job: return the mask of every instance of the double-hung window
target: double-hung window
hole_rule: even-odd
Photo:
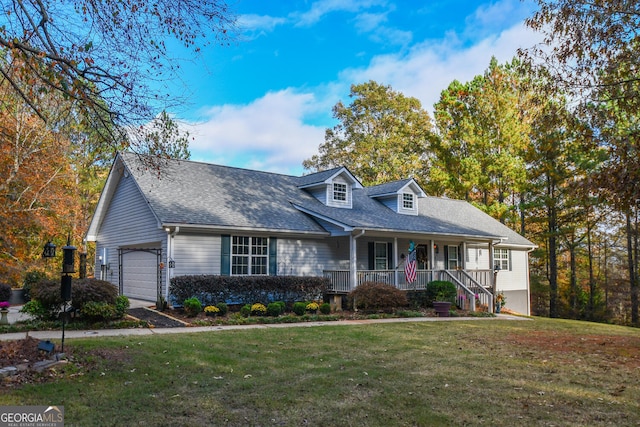
[[[496,265],[500,267],[500,270],[509,270],[510,262],[509,258],[510,252],[508,249],[500,248],[494,248],[494,268]]]
[[[269,252],[268,247],[268,238],[263,237],[232,236],[231,255],[232,255],[231,264],[231,275],[268,275],[268,256]]]
[[[342,183],[334,183],[333,186],[333,200],[337,202],[346,202],[347,200],[347,185]]]
[[[409,210],[413,210],[414,208],[414,194],[410,193],[403,193],[402,196],[403,209]]]

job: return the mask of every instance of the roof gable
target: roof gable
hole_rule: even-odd
[[[348,169],[344,167],[341,167],[315,173],[298,178],[299,183],[298,187],[306,191],[325,205],[340,208],[344,208],[348,209],[352,208],[352,195],[353,189],[358,189],[363,188],[362,185]]]
[[[309,188],[329,184],[333,182],[337,177],[341,177],[355,188],[362,188],[363,186],[355,176],[345,167],[337,167],[328,170],[317,172],[302,176],[297,178],[299,188]]]
[[[408,215],[419,215],[419,205],[416,200],[427,196],[414,179],[410,178],[374,186],[366,188],[367,194],[371,197],[379,201],[390,209],[399,214]]]
[[[367,193],[370,197],[377,198],[401,194],[404,192],[410,191],[417,195],[418,198],[426,197],[426,194],[412,177],[408,179],[399,180],[383,184],[367,187]]]

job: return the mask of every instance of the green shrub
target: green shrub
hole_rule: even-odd
[[[202,304],[197,297],[190,297],[192,298],[185,299],[183,303],[183,307],[187,315],[194,317],[202,311]]]
[[[11,297],[12,291],[12,289],[10,285],[4,283],[0,283],[0,302],[9,301]]]
[[[116,299],[115,305],[116,313],[116,318],[121,318],[125,316],[126,310],[130,307],[130,303],[129,299],[125,296],[123,295],[119,295]]]
[[[306,310],[307,303],[303,302],[295,302],[293,306],[292,310],[296,315],[301,316],[305,314]]]
[[[82,316],[95,321],[101,321],[114,320],[123,318],[130,305],[129,299],[124,295],[117,296],[114,304],[110,304],[102,301],[89,301],[85,303],[80,311]]]
[[[86,302],[103,302],[108,304],[115,305],[118,294],[118,290],[116,286],[109,282],[97,279],[74,279],[72,283],[72,306],[80,310],[81,310]]]
[[[426,290],[412,290],[405,292],[410,306],[416,309],[422,308],[431,307],[433,301]]]
[[[33,317],[38,320],[49,320],[49,312],[46,310],[41,302],[37,300],[30,300],[22,306],[20,312],[25,313]]]
[[[117,318],[117,310],[115,304],[110,304],[103,302],[89,301],[85,303],[81,311],[82,316],[94,321],[103,320],[111,320]]]
[[[27,302],[31,299],[31,288],[36,284],[42,281],[46,280],[47,276],[44,272],[36,270],[29,270],[25,275],[23,282],[24,297]]]
[[[176,276],[171,279],[170,288],[171,302],[178,306],[182,305],[185,299],[196,296],[205,305],[212,305],[220,301],[230,304],[251,304],[257,301],[271,302],[282,301],[291,304],[296,301],[307,301],[321,299],[329,283],[329,279],[323,277],[275,276],[227,276],[205,275],[190,275],[188,276]]]
[[[285,305],[284,302],[279,301],[281,302],[273,302],[268,304],[267,307],[267,315],[272,317],[276,317],[280,315],[284,312]]]
[[[431,303],[431,304],[435,301],[447,301],[455,304],[457,293],[456,287],[452,282],[448,281],[433,281],[427,284],[427,291],[428,299]]]
[[[115,305],[118,294],[118,290],[114,285],[109,282],[96,279],[73,279],[72,284],[72,295],[71,305],[76,309],[82,311],[83,306],[89,302],[103,302],[108,304]],[[60,311],[64,302],[61,296],[59,280],[44,280],[34,284],[31,289],[31,298],[39,301],[47,312],[50,319],[55,319]]]
[[[251,313],[251,306],[250,304],[246,304],[241,307],[240,312],[241,316],[245,318],[248,318]]]
[[[402,291],[389,284],[378,282],[363,282],[348,294],[349,304],[356,309],[368,312],[385,312],[389,313],[408,305],[406,294]]]
[[[326,303],[321,304],[319,308],[320,312],[325,315],[327,315],[331,313],[331,306],[330,304],[325,302]]]
[[[228,307],[226,303],[220,303],[216,304],[216,306],[219,310],[219,315],[221,316],[225,316],[228,312]]]

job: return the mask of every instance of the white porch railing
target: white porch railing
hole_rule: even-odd
[[[440,272],[439,280],[447,280],[453,282],[458,290],[457,303],[458,306],[471,311],[475,311],[479,306],[485,308],[490,312],[494,312],[493,295],[487,288],[491,286],[490,282],[480,282],[472,275],[468,271],[462,270],[446,270]],[[485,269],[486,274],[476,274],[475,277],[486,280],[492,280],[491,271]],[[482,272],[481,269],[476,272]]]
[[[438,280],[445,280],[453,282],[456,286],[458,292],[457,299],[457,305],[467,310],[474,311],[480,307],[486,308],[489,312],[493,312],[493,296],[489,290],[492,285],[493,276],[491,270],[417,270],[417,281],[408,284],[402,270],[358,270],[357,275],[357,285],[370,281],[380,282],[393,285],[402,290],[424,290],[431,281]],[[352,290],[349,270],[324,270],[323,275],[331,281],[329,291],[335,293],[347,293]]]

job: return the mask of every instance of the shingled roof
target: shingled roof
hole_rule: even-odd
[[[398,214],[372,197],[372,193],[400,188],[410,181],[404,180],[387,185],[365,188],[354,185],[352,209],[326,206],[303,188],[312,184],[321,183],[340,170],[340,168],[299,177],[184,160],[169,160],[159,174],[146,170],[137,155],[125,153],[118,156],[116,162],[121,161],[132,176],[150,208],[163,226],[176,225],[193,227],[256,230],[275,232],[326,235],[331,234],[321,224],[326,220],[346,231],[361,229],[382,232],[456,236],[479,239],[503,239],[508,244],[534,247],[531,242],[468,203],[452,199],[433,197],[418,198],[419,214],[414,216]]]

